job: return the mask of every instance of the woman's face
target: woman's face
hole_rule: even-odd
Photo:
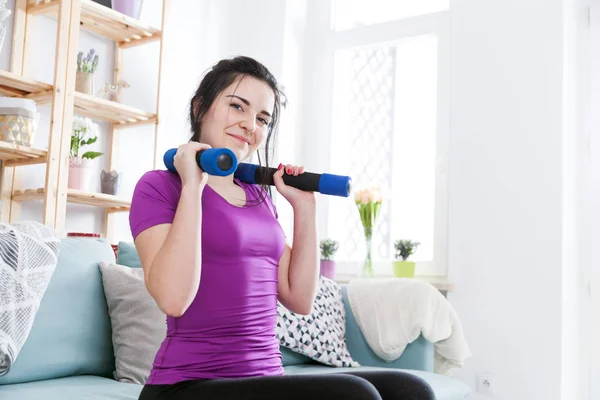
[[[233,83],[218,95],[202,120],[200,140],[214,148],[228,148],[233,151],[239,161],[249,158],[265,139],[267,134],[274,106],[275,99],[273,90],[264,82],[253,77],[245,76],[236,79]]]

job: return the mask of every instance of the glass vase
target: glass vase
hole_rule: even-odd
[[[364,228],[366,249],[366,254],[361,273],[361,278],[373,278],[374,276],[372,257],[372,228]]]

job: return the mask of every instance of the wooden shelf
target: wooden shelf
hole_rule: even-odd
[[[156,115],[152,113],[148,112],[116,102],[78,92],[75,92],[75,113],[80,115],[111,122],[120,125],[142,124],[153,123],[156,121]],[[42,104],[51,101],[52,96],[53,86],[49,84],[23,77],[8,71],[0,70],[0,94],[10,97],[18,97],[27,98],[35,100],[37,104]]]
[[[79,92],[75,92],[74,98],[75,102],[75,108],[74,112],[79,115],[111,122],[120,125],[136,125],[156,122],[156,115],[152,113],[143,111],[120,103],[92,96]]]
[[[2,141],[0,141],[0,160],[6,162],[6,166],[26,165],[44,163],[47,159],[47,152],[48,151],[14,144]]]
[[[20,76],[20,75],[4,70],[0,70],[0,94],[10,97],[19,97],[32,99],[37,102],[45,98],[50,99],[53,90],[53,86],[49,84],[32,79]]]
[[[81,9],[80,22],[81,28],[98,35],[112,40],[116,42],[122,47],[130,47],[157,40],[161,38],[161,30],[148,25],[114,10],[89,0],[81,0]],[[32,15],[45,15],[56,19],[58,15],[59,4],[58,0],[30,0],[28,8],[28,13]]]
[[[67,189],[67,202],[72,203],[106,208],[112,211],[128,211],[132,202],[128,199],[101,193],[89,193],[72,189]],[[44,197],[44,191],[43,187],[38,189],[16,190],[13,196],[13,200],[21,202],[31,200],[42,200]]]

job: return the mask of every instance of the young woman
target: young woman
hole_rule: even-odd
[[[285,185],[282,179],[283,173],[296,175],[304,172],[302,167],[280,164],[274,178],[276,189],[292,206],[294,214],[293,248],[288,245],[277,219],[277,212],[265,189],[259,186],[245,184],[231,176],[209,176],[198,167],[194,157],[199,150],[210,148],[230,148],[240,161],[247,160],[264,144],[267,167],[269,148],[277,132],[282,97],[275,78],[263,65],[247,56],[219,61],[202,80],[190,103],[191,141],[178,148],[173,162],[178,173],[161,170],[150,171],[141,178],[134,191],[130,214],[130,226],[142,264],[148,291],[167,316],[167,335],[157,353],[147,382],[140,395],[140,400],[165,399],[374,399],[435,399],[431,387],[416,377],[396,371],[308,376],[285,376],[276,333],[277,300],[294,313],[309,314],[316,294],[319,274],[315,195]]]

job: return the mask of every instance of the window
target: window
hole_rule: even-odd
[[[449,92],[448,87],[449,58],[448,51],[447,12],[448,2],[441,0],[407,2],[353,1],[334,2],[333,7],[329,49],[332,53],[332,79],[330,163],[352,176],[354,188],[376,185],[384,189],[384,202],[373,239],[373,256],[378,273],[391,273],[390,261],[394,255],[393,242],[397,239],[411,239],[421,243],[412,259],[418,262],[418,274],[446,274],[446,178]],[[337,257],[342,272],[357,272],[365,253],[361,224],[353,201],[329,199],[326,236],[341,241]]]
[[[399,20],[406,18],[448,10],[449,6],[449,0],[409,0],[401,1],[379,0],[342,0],[333,4],[333,24],[336,31],[350,29],[362,26],[374,25],[380,23]]]

